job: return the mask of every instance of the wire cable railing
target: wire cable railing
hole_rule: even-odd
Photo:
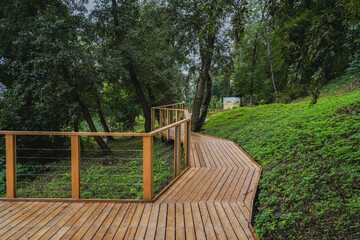
[[[190,125],[190,116],[185,108],[185,103],[181,103],[152,108],[152,133],[114,133],[84,132],[56,132],[0,131],[0,164],[4,166],[0,172],[0,197],[7,199],[15,199],[34,198],[38,199],[57,198],[66,198],[75,200],[86,199],[100,199],[144,201],[150,201],[155,199],[169,187],[189,167]],[[100,148],[93,148],[95,143],[93,136],[99,136],[105,139],[108,135],[116,139],[110,144],[111,154],[105,154]],[[120,142],[128,143],[125,148]],[[119,143],[120,147],[115,146]]]

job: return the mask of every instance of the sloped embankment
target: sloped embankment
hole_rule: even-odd
[[[252,108],[241,108],[211,116],[209,122],[204,126],[203,133],[235,141],[264,168],[259,185],[258,201],[255,207],[254,225],[257,235],[262,239],[360,239],[360,109],[360,90],[349,94],[321,98],[317,104],[309,109],[309,102],[264,105]]]

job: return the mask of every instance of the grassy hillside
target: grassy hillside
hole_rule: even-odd
[[[209,122],[203,127],[203,133],[219,137],[233,140],[252,156],[263,167],[263,171],[259,186],[258,200],[255,207],[254,227],[258,236],[262,239],[360,239],[360,91],[353,92],[331,96],[322,97],[317,104],[309,109],[309,101],[289,104],[277,104],[265,105],[252,108],[240,108],[211,116]]]

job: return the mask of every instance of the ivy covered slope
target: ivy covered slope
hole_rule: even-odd
[[[254,220],[255,231],[261,239],[360,239],[360,91],[356,90],[349,93],[323,97],[314,106],[309,108],[309,101],[289,104],[276,104],[266,105],[250,108],[241,108],[210,116],[210,121],[203,127],[203,132],[210,135],[233,140],[255,159],[263,168],[259,186],[258,200],[255,207]]]

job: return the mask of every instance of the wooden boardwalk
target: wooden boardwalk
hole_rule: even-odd
[[[260,166],[255,162],[233,142],[192,133],[190,159],[191,168],[154,203],[129,203],[73,202],[14,202],[4,201],[0,202],[0,239],[255,239],[250,223],[252,214],[253,201],[261,171]]]

